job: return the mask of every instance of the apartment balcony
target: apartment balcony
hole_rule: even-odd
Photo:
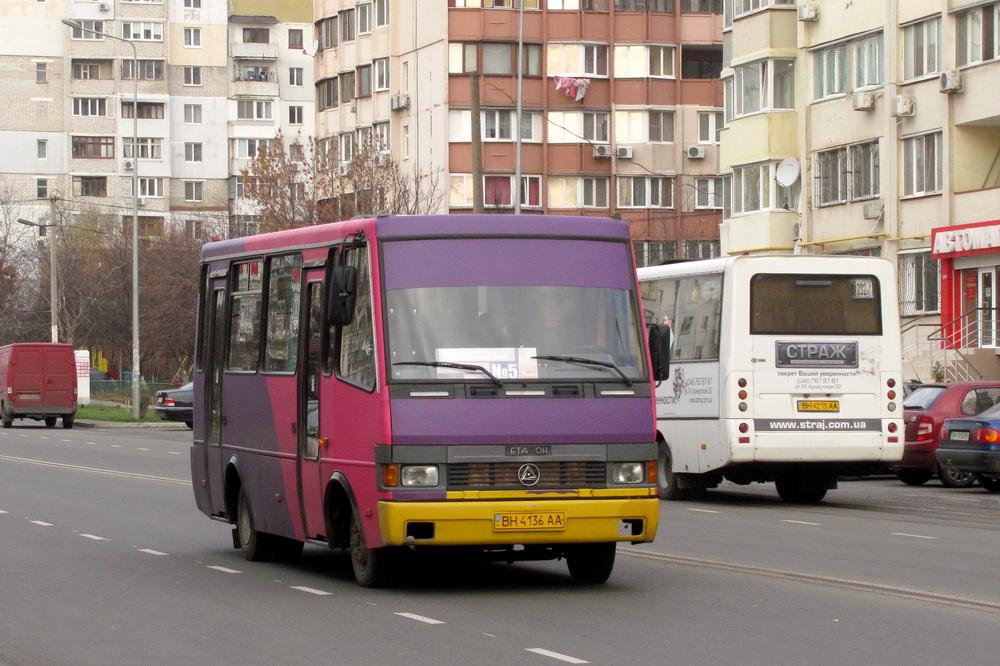
[[[798,155],[798,115],[793,111],[752,114],[731,120],[725,134],[720,151],[720,164],[724,170],[736,166]]]
[[[275,43],[253,43],[237,42],[230,44],[231,54],[234,59],[243,60],[276,60],[278,57],[278,45]]]
[[[231,93],[233,97],[277,97],[279,93],[278,77],[275,70],[270,68],[248,68],[237,71],[234,79],[231,83]]]

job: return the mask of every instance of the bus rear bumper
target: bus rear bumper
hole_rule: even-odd
[[[379,519],[385,545],[481,546],[523,544],[556,544],[614,542],[622,541],[636,543],[653,541],[658,527],[659,503],[657,497],[645,498],[499,501],[379,502]]]

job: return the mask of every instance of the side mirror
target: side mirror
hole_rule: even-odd
[[[353,322],[357,290],[357,269],[352,266],[334,266],[331,272],[331,278],[328,287],[328,298],[327,309],[329,326],[346,326]]]
[[[647,329],[648,333],[648,344],[653,376],[653,380],[657,382],[665,381],[669,375],[670,350],[672,337],[672,332],[670,326],[663,324],[650,324]]]

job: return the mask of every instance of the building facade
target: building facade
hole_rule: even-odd
[[[722,131],[722,168],[726,173],[724,211],[720,234],[723,253],[859,253],[885,256],[897,264],[907,372],[926,381],[947,369],[946,376],[1000,376],[996,353],[996,270],[1000,257],[979,250],[971,257],[935,249],[931,236],[954,237],[953,229],[995,225],[1000,204],[1000,108],[990,82],[1000,80],[999,3],[956,0],[886,0],[847,3],[822,0],[801,4],[790,0],[726,0],[724,48],[727,129]],[[940,354],[959,344],[966,360]]]
[[[375,137],[379,148],[406,171],[431,177],[442,196],[435,212],[473,212],[480,185],[483,209],[555,214],[619,216],[630,223],[640,264],[670,257],[716,256],[723,184],[718,175],[718,136],[722,126],[721,63],[722,4],[716,0],[526,0],[523,7],[509,0],[361,0],[316,0],[318,136],[346,167],[369,137]]]

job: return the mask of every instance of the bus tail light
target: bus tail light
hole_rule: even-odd
[[[887,379],[886,384],[889,390],[887,391],[886,396],[889,401],[887,408],[889,412],[895,412],[897,407],[895,401],[897,394],[894,389],[896,385],[896,380],[891,377]]]
[[[750,444],[750,438],[748,434],[750,430],[749,423],[745,422],[740,422],[738,428],[740,435],[738,438],[738,443],[743,444]]]
[[[382,469],[382,481],[384,487],[397,487],[399,484],[399,468],[395,465],[385,465]]]
[[[898,424],[894,421],[888,423],[887,429],[890,434],[887,438],[888,443],[898,443],[898,436],[894,434],[898,429]]]

